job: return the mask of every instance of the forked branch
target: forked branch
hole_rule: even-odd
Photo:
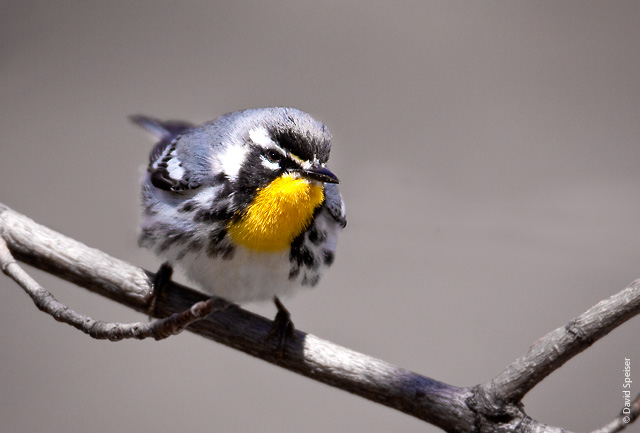
[[[96,320],[78,313],[61,303],[48,291],[41,286],[15,262],[4,238],[0,237],[0,269],[20,286],[32,299],[35,305],[42,311],[50,315],[56,320],[70,325],[96,339],[107,339],[111,341],[117,341],[125,339],[141,339],[152,338],[160,340],[179,333],[192,323],[205,318],[217,309],[226,308],[229,304],[221,298],[211,298],[195,303],[187,310],[150,322],[137,322],[128,324]]]
[[[299,331],[295,339],[287,340],[283,358],[277,349],[277,342],[269,339],[270,321],[218,298],[208,298],[200,293],[170,282],[169,288],[154,296],[150,282],[153,274],[107,255],[44,227],[0,204],[0,265],[3,271],[23,287],[41,310],[93,336],[112,339],[148,337],[163,338],[185,329],[287,369],[409,414],[451,432],[567,432],[559,428],[548,426],[531,419],[523,411],[519,400],[546,376],[622,323],[640,312],[640,282],[635,282],[623,291],[596,305],[565,326],[556,330],[534,343],[529,351],[488,383],[471,388],[460,388],[411,372]],[[14,260],[18,260],[53,274],[143,313],[166,319],[149,323],[119,324],[95,321],[70,310],[29,277]],[[619,431],[640,414],[640,399],[636,398],[626,421],[621,414],[598,432],[602,433]]]

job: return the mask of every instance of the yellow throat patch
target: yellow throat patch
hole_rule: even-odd
[[[239,221],[230,223],[227,229],[233,241],[250,249],[260,251],[280,251],[288,248],[294,239],[307,228],[312,219],[314,211],[322,202],[324,198],[323,187],[305,179],[286,174],[274,180],[266,187],[259,189],[254,201],[249,205]]]

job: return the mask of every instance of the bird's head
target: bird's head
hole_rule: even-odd
[[[331,136],[325,125],[315,120],[306,113],[290,108],[267,108],[242,111],[217,119],[216,122],[225,122],[229,133],[226,148],[218,154],[218,161],[222,170],[234,186],[234,199],[239,206],[234,221],[229,227],[229,233],[236,242],[257,250],[275,250],[287,248],[296,236],[306,228],[312,219],[315,211],[324,202],[324,183],[339,183],[338,178],[325,166],[329,156],[331,144]]]

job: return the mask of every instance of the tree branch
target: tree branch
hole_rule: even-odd
[[[637,282],[609,299],[601,302],[565,327],[552,332],[534,344],[528,353],[487,384],[471,388],[462,388],[446,384],[337,345],[297,330],[295,339],[286,340],[283,358],[278,355],[277,342],[269,338],[271,321],[216,298],[208,298],[200,293],[174,283],[154,297],[150,282],[154,274],[121,261],[48,229],[0,204],[0,237],[5,241],[11,254],[0,252],[2,269],[18,281],[29,294],[47,292],[32,281],[24,280],[25,275],[11,257],[51,273],[143,313],[151,312],[156,317],[188,318],[188,330],[295,372],[401,411],[433,424],[449,432],[566,432],[560,428],[547,426],[526,416],[518,399],[551,372],[640,310],[640,295]],[[58,311],[70,311],[51,296],[49,311],[57,318],[63,316]],[[209,302],[213,313],[201,320],[206,314],[192,310],[195,305],[205,306]],[[78,328],[78,316],[67,322]],[[634,409],[636,418],[639,404],[636,398]]]
[[[111,341],[119,341],[125,339],[143,339],[152,337],[157,341],[182,332],[189,325],[204,318],[217,309],[225,308],[229,303],[219,298],[211,298],[193,304],[189,309],[149,323],[137,322],[128,324],[100,321],[77,313],[58,301],[51,293],[43,288],[24,271],[13,258],[4,238],[0,237],[0,269],[24,289],[40,310],[50,315],[56,320],[70,325],[96,339],[107,339]]]
[[[628,414],[621,411],[621,413],[612,421],[601,429],[595,430],[591,433],[616,433],[621,431],[629,424],[634,422],[640,415],[640,394],[638,394],[635,399],[631,404]]]
[[[469,431],[474,419],[465,402],[469,390],[445,384],[350,350],[297,330],[295,340],[288,339],[285,345],[283,358],[278,357],[277,342],[268,338],[272,322],[231,304],[222,310],[218,310],[205,319],[191,324],[187,330],[293,371],[413,415],[451,431]],[[188,310],[196,303],[209,299],[203,294],[172,282],[154,299],[151,288],[154,274],[116,259],[38,224],[5,206],[0,205],[0,234],[16,259],[51,273],[145,314],[152,310],[155,317],[165,317]],[[462,430],[458,430],[456,426],[465,426]]]
[[[516,360],[501,373],[483,386],[481,391],[493,396],[489,399],[505,402],[518,402],[538,383],[573,357],[587,348],[614,329],[640,312],[640,280],[636,280],[625,289],[607,299],[600,302],[564,326],[556,329],[535,342],[526,354]]]

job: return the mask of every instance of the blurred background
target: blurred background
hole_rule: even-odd
[[[126,119],[131,113],[200,123],[236,109],[280,105],[301,108],[327,124],[334,136],[331,166],[340,179],[350,221],[340,240],[335,265],[317,288],[286,301],[299,329],[453,385],[470,386],[487,381],[528,350],[531,343],[640,277],[640,169],[640,2],[536,1],[267,2],[251,1],[5,1],[0,1],[0,201],[53,229],[131,263],[155,271],[160,261],[137,247],[138,182],[153,141]],[[13,282],[0,278],[0,418],[5,432],[125,431],[408,432],[440,431],[408,416],[294,374],[188,333],[162,341],[97,342],[41,313]],[[624,357],[631,358],[634,395],[640,392],[640,318],[634,318],[566,364],[527,395],[524,402],[530,417],[575,431],[588,431],[608,423],[621,409]],[[139,321],[146,317],[34,269],[33,275],[62,301],[83,314],[107,321]],[[275,312],[272,305],[245,306],[270,318]]]

